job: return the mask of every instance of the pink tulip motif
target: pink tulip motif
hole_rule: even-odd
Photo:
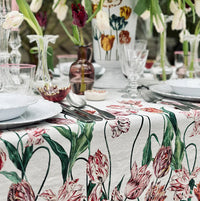
[[[95,183],[101,183],[105,182],[105,181],[108,176],[109,167],[108,163],[108,159],[106,155],[102,154],[100,150],[98,150],[93,157],[91,154],[88,159],[87,168],[87,173],[94,184]]]
[[[32,188],[29,183],[24,180],[23,180],[19,183],[15,184],[13,183],[10,187],[8,194],[8,196],[7,201],[35,201],[35,195]]]
[[[7,156],[6,158],[6,154],[0,147],[0,171],[3,167],[4,165],[4,161],[5,163]]]
[[[112,193],[111,197],[111,201],[123,201],[123,196],[122,196],[117,188],[118,187],[115,187]]]
[[[96,184],[96,185],[93,189],[88,198],[88,201],[99,201],[102,195],[102,185],[103,184],[100,183]]]
[[[151,174],[150,171],[147,171],[147,165],[141,166],[138,170],[137,165],[135,161],[134,163],[131,170],[131,177],[127,183],[125,189],[125,194],[126,198],[131,199],[135,199],[139,197],[141,195],[148,185],[150,181]]]
[[[172,158],[172,151],[170,146],[166,147],[162,146],[158,152],[157,153],[155,158],[154,159],[153,163],[154,173],[157,178],[160,178],[165,176],[169,171]]]

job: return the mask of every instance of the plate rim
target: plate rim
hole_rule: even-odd
[[[174,93],[160,91],[157,89],[154,88],[156,87],[160,87],[166,85],[166,86],[171,88],[172,87],[165,83],[167,82],[163,81],[162,81],[158,84],[156,84],[149,87],[151,91],[160,95],[164,97],[173,98],[173,99],[186,100],[199,102],[200,100],[200,95],[199,97],[193,96],[189,96],[177,94],[172,94]]]
[[[24,114],[21,115],[21,116],[14,119],[4,121],[0,122],[0,130],[11,128],[14,128],[23,126],[28,125],[42,121],[46,120],[47,119],[51,118],[57,115],[62,112],[62,107],[57,103],[52,102],[47,100],[41,99],[35,103],[28,107]],[[51,113],[48,114],[39,118],[38,116],[34,119],[25,120],[21,119],[21,120],[17,122],[13,121],[19,119],[28,112],[31,112],[31,108],[37,106],[38,104],[38,108],[42,103],[40,102],[45,102],[49,104],[51,104],[51,109],[54,105],[54,110],[55,110],[52,114],[52,109],[51,112]],[[42,112],[41,110],[41,112],[40,115]],[[32,110],[33,112],[33,109]],[[26,117],[23,117],[24,118]]]

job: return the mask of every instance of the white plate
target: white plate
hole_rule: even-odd
[[[57,103],[51,102],[43,99],[36,102],[36,103],[28,107],[28,108],[24,114],[19,117],[14,119],[1,122],[0,123],[0,129],[5,129],[18,127],[34,123],[39,122],[43,120],[47,119],[59,114],[62,110],[61,106]]]
[[[0,121],[3,121],[15,118],[21,115],[27,110],[28,106],[32,105],[32,104],[36,103],[37,100],[34,97],[25,95],[9,93],[0,93]]]
[[[176,95],[173,91],[171,87],[167,84],[161,82],[160,84],[156,85],[154,85],[150,86],[150,90],[153,91],[153,92],[165,97],[170,98],[184,100],[192,101],[196,102],[200,102],[200,96],[195,97],[193,96],[186,96],[177,94]]]
[[[166,84],[169,84],[172,88],[175,93],[180,95],[189,96],[199,97],[200,95],[200,79],[192,79],[186,78],[188,79],[184,79],[170,80],[166,81]]]

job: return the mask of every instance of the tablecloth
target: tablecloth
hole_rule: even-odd
[[[101,200],[161,200],[200,200],[200,159],[199,155],[200,151],[200,111],[196,110],[184,111],[180,111],[169,105],[147,103],[141,99],[123,99],[117,90],[110,90],[105,101],[89,101],[89,103],[116,115],[116,119],[107,121],[105,120],[93,123],[85,124],[62,114],[34,125],[13,129],[1,131],[0,138],[0,201],[6,201],[9,193],[10,198],[17,194],[27,201],[37,199],[38,201],[47,200]],[[86,108],[91,111],[92,109]]]

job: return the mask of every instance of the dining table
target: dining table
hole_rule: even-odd
[[[193,109],[181,110],[172,105],[161,101],[154,103],[148,103],[139,96],[133,99],[129,98],[123,98],[120,89],[112,89],[106,88],[107,94],[104,100],[98,101],[86,100],[89,104],[113,114],[116,119],[108,120],[94,121],[87,123],[78,120],[60,111],[45,116],[44,113],[51,113],[55,107],[60,107],[59,103],[50,102],[37,95],[38,99],[38,107],[35,111],[41,118],[26,123],[22,120],[15,125],[0,123],[0,201],[11,200],[16,196],[28,201],[37,200],[59,201],[70,200],[109,200],[113,201],[132,200],[164,200],[168,201],[177,200],[200,200],[200,109]],[[86,106],[83,110],[99,116],[95,110]],[[197,100],[193,105],[200,106]],[[176,98],[169,100],[176,103]],[[69,103],[64,99],[65,104]],[[85,99],[84,95],[80,96]]]

